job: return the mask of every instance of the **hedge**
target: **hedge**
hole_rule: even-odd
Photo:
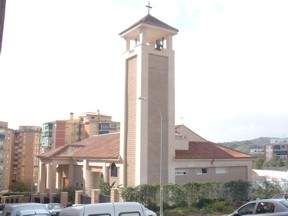
[[[274,195],[282,192],[280,187],[277,184],[266,182],[260,185],[253,185],[249,182],[243,181],[232,181],[225,183],[188,183],[184,185],[170,184],[164,186],[164,208],[187,207],[195,207],[201,208],[202,202],[219,201],[223,201],[233,203],[242,203],[248,201],[249,199],[262,198],[268,198]],[[141,185],[136,187],[127,187],[121,189],[121,195],[124,201],[136,201],[142,203],[147,207],[156,210],[159,208],[159,185]]]

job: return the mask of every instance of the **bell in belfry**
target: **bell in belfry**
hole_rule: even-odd
[[[164,49],[163,48],[163,39],[160,39],[156,40],[156,45],[155,49],[160,50]]]

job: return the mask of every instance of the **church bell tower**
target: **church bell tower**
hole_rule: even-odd
[[[148,12],[146,16],[119,34],[126,41],[126,48],[123,55],[125,63],[125,117],[122,125],[120,151],[121,156],[123,159],[123,170],[122,177],[124,186],[136,186],[142,184],[159,184],[160,177],[163,183],[173,183],[175,180],[173,161],[175,157],[175,150],[174,146],[175,138],[175,134],[174,130],[175,124],[174,71],[174,51],[172,45],[172,37],[177,34],[178,30],[161,21],[154,17]]]

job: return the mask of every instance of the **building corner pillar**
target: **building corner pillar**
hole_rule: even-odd
[[[83,175],[84,187],[84,191],[86,195],[91,195],[92,183],[92,174],[87,160],[83,160]]]
[[[105,163],[102,168],[103,177],[103,181],[105,182],[109,182],[109,175],[107,174],[109,174],[108,170],[106,166],[106,163]]]
[[[55,162],[51,162],[47,164],[46,163],[47,171],[47,188],[49,192],[50,193],[54,193],[56,189],[56,164]]]
[[[69,186],[74,186],[74,167],[73,163],[70,163],[68,169],[68,176]]]
[[[37,192],[39,193],[43,193],[45,190],[45,184],[46,180],[45,171],[45,165],[41,160],[40,158],[39,162],[39,166],[38,179]]]

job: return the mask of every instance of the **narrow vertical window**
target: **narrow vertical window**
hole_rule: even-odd
[[[113,162],[110,167],[111,172],[111,176],[114,177],[118,177],[118,171],[115,163]]]

